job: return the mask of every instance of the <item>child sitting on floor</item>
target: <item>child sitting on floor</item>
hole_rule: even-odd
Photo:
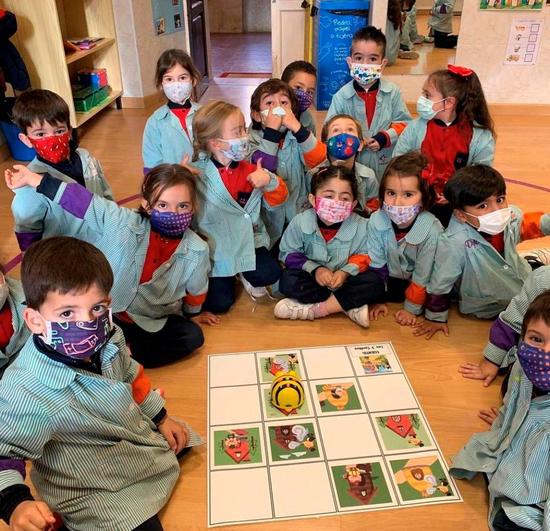
[[[281,80],[286,83],[294,92],[298,105],[298,117],[302,125],[308,130],[315,135],[316,131],[315,121],[310,109],[314,99],[317,80],[317,70],[311,63],[299,60],[290,63],[286,66],[281,75]]]
[[[454,459],[449,473],[460,479],[473,479],[478,472],[487,474],[489,497],[489,528],[496,531],[547,530],[550,525],[550,298],[550,292],[546,291],[535,298],[526,311],[523,321],[517,355],[518,359],[512,367],[503,404],[489,431],[475,434]]]

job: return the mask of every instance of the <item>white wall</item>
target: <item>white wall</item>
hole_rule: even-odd
[[[243,0],[243,28],[245,33],[256,32],[271,32],[271,9],[270,0]]]

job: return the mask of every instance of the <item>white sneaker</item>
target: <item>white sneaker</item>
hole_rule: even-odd
[[[349,310],[350,311],[345,312],[351,320],[365,328],[369,328],[369,310],[368,305],[363,305],[361,307]]]
[[[519,252],[520,256],[526,260],[533,269],[543,266],[550,265],[550,248],[537,248],[525,251]]]
[[[252,286],[245,278],[242,273],[238,273],[238,277],[242,284],[245,290],[251,298],[255,301],[269,295],[267,288],[263,286],[257,287]]]
[[[289,319],[294,320],[298,319],[303,320],[314,320],[314,314],[313,312],[314,304],[302,304],[295,300],[288,298],[286,298],[279,301],[274,308],[274,316],[281,319]]]

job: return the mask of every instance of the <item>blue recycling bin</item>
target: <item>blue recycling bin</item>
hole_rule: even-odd
[[[346,83],[350,80],[349,71],[346,59],[348,57],[353,34],[359,29],[367,25],[370,0],[316,0],[314,5],[317,9],[313,22],[313,62],[318,72],[316,99],[316,110],[325,110],[329,108],[333,95]]]
[[[14,159],[20,161],[28,161],[33,160],[36,154],[34,149],[28,147],[19,140],[18,136],[20,132],[19,128],[14,124],[16,123],[0,120],[0,128],[5,137],[11,154]]]

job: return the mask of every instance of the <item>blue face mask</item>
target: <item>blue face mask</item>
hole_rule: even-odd
[[[250,141],[248,137],[249,136],[232,139],[217,139],[228,144],[229,144],[229,149],[222,149],[220,150],[223,155],[229,159],[233,161],[241,161],[247,158],[250,153]]]
[[[181,237],[190,225],[192,220],[193,213],[162,212],[153,208],[150,215],[150,220],[152,228],[162,235],[165,236],[174,238]]]
[[[346,133],[341,133],[327,140],[327,150],[329,155],[338,160],[346,160],[354,156],[357,152],[361,143],[359,138],[353,135]]]
[[[433,102],[424,96],[420,96],[417,101],[417,112],[420,117],[428,121],[434,118],[440,111],[436,111],[433,109],[433,105],[445,100],[447,98]]]
[[[542,349],[530,345],[521,340],[518,347],[517,356],[519,361],[527,377],[535,386],[543,391],[550,392],[550,353]]]

